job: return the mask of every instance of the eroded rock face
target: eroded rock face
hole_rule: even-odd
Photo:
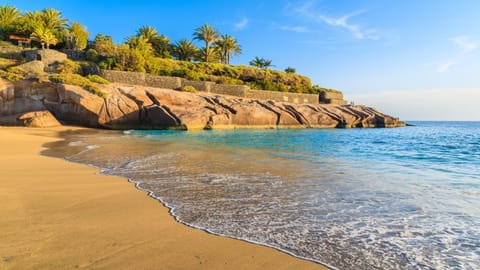
[[[344,128],[361,127],[391,127],[404,126],[405,124],[396,118],[383,114],[372,108],[364,106],[342,105],[300,104],[283,103],[266,100],[243,99],[238,97],[214,95],[202,92],[196,93],[179,92],[174,90],[153,88],[138,86],[129,86],[114,84],[103,87],[103,91],[110,93],[106,99],[97,96],[77,86],[48,83],[39,83],[32,81],[25,81],[17,82],[14,86],[4,81],[0,81],[0,116],[6,117],[33,111],[47,110],[64,123],[93,127],[100,127],[112,129],[219,129],[252,128],[333,128],[340,127]]]

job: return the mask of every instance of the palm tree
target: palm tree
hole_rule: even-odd
[[[45,44],[47,49],[49,49],[50,45],[56,45],[58,41],[56,37],[52,31],[48,28],[42,27],[37,27],[31,36],[32,39],[42,44],[42,49],[45,49]]]
[[[203,60],[206,62],[210,61],[211,56],[210,45],[216,41],[219,40],[219,32],[211,26],[209,24],[205,24],[200,27],[196,29],[193,35],[195,40],[205,41],[204,53],[205,52]]]
[[[222,63],[226,64],[230,64],[230,59],[232,54],[235,55],[240,55],[242,52],[241,47],[237,42],[237,41],[233,36],[229,35],[225,34],[227,35],[222,35],[220,39],[219,40],[215,42],[215,46],[220,50],[221,58]]]
[[[137,37],[143,36],[152,46],[157,56],[159,56],[163,58],[170,58],[170,40],[167,36],[163,35],[160,35],[156,29],[150,26],[143,26],[137,30]]]
[[[7,5],[3,5],[1,6],[0,7],[0,27],[2,28],[10,26],[20,17],[20,12],[16,7]]]
[[[24,16],[23,15],[22,20],[24,31],[29,33],[30,34],[34,32],[37,27],[39,27],[43,26],[43,13],[39,11],[36,11],[32,12],[26,12]]]
[[[172,49],[173,55],[179,60],[185,61],[189,61],[193,60],[198,53],[198,48],[189,40],[183,39],[175,43]]]
[[[2,35],[5,40],[6,38],[6,32],[11,29],[13,28],[14,24],[20,17],[20,11],[15,7],[7,5],[4,5],[0,6],[0,34]]]
[[[250,60],[250,65],[256,67],[263,69],[269,69],[267,68],[271,67],[275,65],[272,65],[272,60],[256,57],[255,58],[255,59],[251,61]]]
[[[61,12],[52,8],[47,8],[42,10],[42,15],[43,25],[44,27],[49,29],[53,32],[55,31],[59,31],[67,27],[68,20],[62,17],[62,16]]]
[[[153,46],[157,55],[160,57],[165,58],[171,58],[171,53],[170,55],[171,47],[170,40],[167,36],[163,35],[160,35],[156,40]]]
[[[143,36],[132,36],[127,39],[127,43],[129,47],[139,52],[142,56],[147,57],[152,55],[153,51],[152,44],[148,42],[147,38]]]

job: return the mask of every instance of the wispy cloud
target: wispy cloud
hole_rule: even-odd
[[[450,39],[453,43],[457,45],[462,51],[464,53],[468,53],[477,49],[478,48],[478,44],[475,42],[468,36],[462,35],[464,36],[458,36]]]
[[[450,68],[451,67],[456,64],[458,63],[454,61],[446,61],[448,62],[444,62],[440,64],[439,64],[436,71],[440,73],[442,73],[447,72]]]
[[[463,35],[461,36],[457,36],[450,39],[450,43],[451,42],[456,45],[456,46],[459,51],[454,57],[441,63],[437,65],[436,71],[440,73],[444,73],[448,71],[453,66],[459,64],[464,61],[464,60],[469,54],[478,49],[478,43],[473,40],[468,36]]]
[[[288,31],[300,33],[306,33],[310,32],[309,29],[303,26],[291,26],[283,25],[285,26],[280,26],[277,28],[284,31]]]
[[[241,30],[245,29],[248,25],[249,21],[246,17],[242,18],[242,20],[236,23],[234,23],[234,26],[235,30]]]
[[[357,24],[351,23],[350,21],[352,18],[366,13],[366,9],[361,9],[344,15],[340,17],[335,17],[322,13],[313,12],[314,8],[315,1],[309,1],[302,6],[295,8],[294,11],[299,15],[303,17],[308,18],[318,23],[323,23],[335,27],[339,27],[344,29],[348,31],[357,39],[363,39],[378,40],[379,38],[378,34],[376,29],[372,28],[365,28]]]

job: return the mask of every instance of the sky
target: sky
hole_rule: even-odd
[[[85,24],[92,38],[98,33],[111,35],[116,43],[121,43],[143,25],[151,26],[174,41],[186,38],[191,39],[193,30],[207,22],[224,34],[234,35],[241,45],[243,54],[231,60],[232,64],[248,65],[249,61],[257,56],[272,60],[275,69],[283,70],[287,67],[294,67],[298,73],[310,77],[314,83],[324,87],[343,90],[346,100],[371,106],[406,120],[451,120],[480,121],[480,33],[480,1],[476,0],[260,0],[221,0],[135,0],[96,1],[86,0],[0,0],[0,4],[13,5],[23,11],[39,10],[47,7],[61,10],[65,18]]]

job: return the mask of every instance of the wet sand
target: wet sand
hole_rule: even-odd
[[[79,164],[70,163],[63,160],[38,155],[42,144],[57,140],[59,132],[78,128],[66,127],[42,129],[0,127],[0,269],[326,269],[320,265],[293,257],[273,249],[236,240],[217,236],[179,224],[169,214],[166,208],[123,178],[100,175],[97,169]]]

